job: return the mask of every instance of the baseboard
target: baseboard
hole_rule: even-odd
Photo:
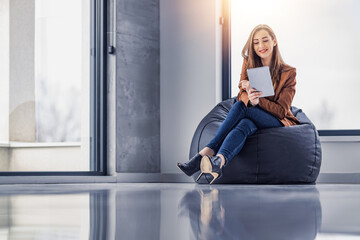
[[[112,176],[0,176],[0,184],[62,184],[83,183],[116,183],[116,177]]]
[[[150,174],[144,173],[117,173],[117,182],[148,182],[171,183],[194,183],[193,177],[189,177],[181,173],[161,173],[163,174],[157,173]],[[360,173],[320,173],[316,183],[327,184],[360,184]]]
[[[142,183],[146,182],[163,183],[192,183],[194,182],[192,178],[180,173],[169,174],[153,173],[117,173],[117,182],[122,183],[138,182]]]
[[[359,184],[360,182],[360,173],[320,173],[316,183],[323,183],[342,184]]]
[[[156,183],[161,182],[161,174],[159,173],[117,173],[116,176],[116,181],[119,183],[148,183],[152,182]]]
[[[192,177],[187,176],[184,174],[180,173],[176,173],[170,174],[171,173],[166,174],[162,173],[164,174],[161,174],[161,182],[165,183],[169,182],[170,183],[194,183],[194,181]]]
[[[117,173],[117,176],[0,176],[0,184],[43,184],[86,183],[194,183],[193,178],[180,173]],[[320,173],[316,183],[323,184],[360,184],[360,173]]]

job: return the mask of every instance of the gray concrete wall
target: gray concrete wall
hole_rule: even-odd
[[[160,52],[159,19],[159,0],[117,0],[116,5],[116,172],[123,172],[156,173],[160,172]]]

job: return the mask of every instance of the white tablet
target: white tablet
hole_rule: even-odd
[[[251,88],[255,88],[258,91],[262,91],[262,95],[261,97],[273,96],[274,95],[274,91],[271,77],[269,67],[267,66],[262,66],[264,67],[259,67],[255,68],[247,69],[247,72]]]

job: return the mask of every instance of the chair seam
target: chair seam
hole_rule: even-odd
[[[317,147],[317,137],[315,128],[312,124],[311,126],[314,132],[314,138],[315,136],[314,143],[315,147],[314,148],[314,163],[312,165],[311,171],[309,175],[308,174],[309,178],[312,174],[314,169],[314,167],[316,163],[317,155],[316,157],[317,153],[316,155]]]

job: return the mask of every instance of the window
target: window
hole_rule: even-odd
[[[0,112],[0,168],[1,174],[8,173],[23,173],[28,174],[41,172],[47,174],[104,174],[104,142],[105,126],[104,113],[106,108],[104,91],[105,87],[104,73],[105,57],[104,47],[106,34],[105,3],[99,0],[36,0],[32,1],[2,1],[0,8],[0,25],[2,30],[0,34],[0,51],[5,54],[0,55]]]
[[[360,61],[358,57],[360,50],[357,43],[360,36],[360,29],[357,25],[360,20],[360,2],[355,0],[333,1],[318,0],[314,1],[299,0],[291,1],[275,0],[269,1],[261,0],[256,2],[246,1],[231,1],[231,96],[237,96],[238,86],[243,59],[241,55],[241,51],[247,40],[252,29],[259,24],[267,24],[273,29],[278,39],[279,49],[283,59],[288,64],[297,68],[297,91],[292,105],[302,109],[314,123],[318,130],[342,130],[340,131],[319,131],[329,135],[339,134],[344,135],[359,135],[360,131],[355,129],[360,129],[359,121],[360,113],[353,108],[360,102],[360,96],[357,92],[360,87]]]

